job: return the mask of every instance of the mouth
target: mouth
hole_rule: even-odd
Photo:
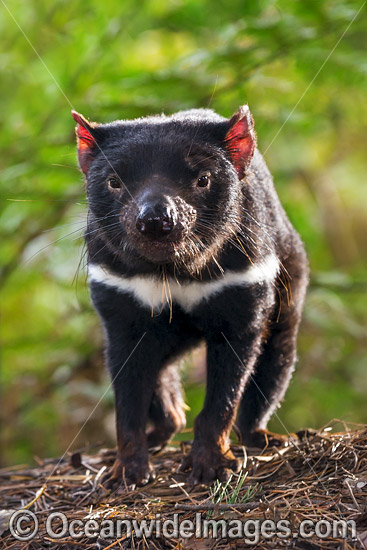
[[[175,241],[171,240],[143,240],[139,239],[134,243],[134,247],[141,256],[149,261],[156,263],[167,263],[172,260],[176,256],[179,249],[182,245],[182,241],[178,240]]]

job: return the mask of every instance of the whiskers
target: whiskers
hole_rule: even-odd
[[[187,273],[193,278],[202,279],[203,269],[207,269],[210,274],[210,269],[209,265],[212,261],[217,267],[222,274],[224,271],[215,256],[215,251],[213,247],[208,246],[209,241],[208,234],[209,226],[206,226],[197,221],[196,226],[184,239],[184,246],[177,246],[174,261],[173,259],[175,272]]]
[[[119,220],[115,221],[120,215],[114,211],[110,211],[106,215],[98,217],[93,217],[91,224],[90,221],[90,213],[83,215],[83,219],[72,221],[44,230],[41,235],[51,234],[52,232],[61,230],[65,227],[71,228],[72,230],[56,239],[53,240],[40,248],[25,260],[23,264],[27,264],[44,252],[55,245],[67,240],[71,242],[77,241],[86,237],[88,238],[90,244],[100,237],[102,230],[106,232],[116,228],[120,224]],[[85,269],[87,262],[88,248],[84,240],[79,261],[72,280],[72,285],[77,285],[81,271]],[[97,252],[99,253],[105,245],[105,241],[101,248]],[[97,227],[92,224],[99,224]],[[106,224],[107,220],[111,222]],[[92,227],[91,230],[87,228]],[[87,272],[85,278],[87,278]]]
[[[170,286],[169,279],[167,272],[167,267],[164,265],[162,265],[162,303],[163,305],[164,297],[168,303],[169,307],[169,322],[170,324],[172,320],[173,306],[172,295]]]
[[[268,255],[277,253],[277,247],[275,239],[272,233],[272,227],[268,224],[260,222],[248,210],[241,206],[241,210],[239,214],[232,224],[229,224],[229,234],[227,237],[227,241],[242,254],[243,254],[252,266],[256,260],[264,261]],[[277,320],[279,320],[284,294],[288,306],[292,305],[293,301],[291,287],[291,277],[288,272],[283,263],[279,261],[279,271],[276,279],[273,284],[279,297],[279,310],[277,316]],[[207,211],[205,215],[201,214],[196,225],[204,237],[209,238],[213,232],[216,221],[215,212]],[[212,255],[211,259],[217,266],[217,259],[212,250]]]
[[[63,227],[72,225],[83,224],[82,227],[73,230],[59,238],[54,240],[35,252],[34,254],[27,259],[25,263],[29,262],[35,257],[45,250],[53,245],[71,237],[71,236],[76,234],[81,232],[81,234],[71,240],[77,240],[84,236],[92,234],[100,230],[100,228],[90,231],[85,232],[88,226],[85,219],[80,221],[72,222],[65,224],[60,225],[43,231],[42,234],[48,233],[54,231]],[[118,216],[118,214],[113,214],[94,219],[96,222],[100,222],[110,218]],[[118,222],[105,226],[105,229],[118,225]]]

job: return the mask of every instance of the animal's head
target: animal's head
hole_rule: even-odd
[[[179,268],[185,267],[188,271],[199,270],[214,256],[236,227],[239,215],[241,187],[256,146],[256,138],[249,108],[245,105],[230,119],[226,119],[209,110],[196,110],[181,112],[169,117],[161,116],[102,124],[90,123],[81,115],[73,111],[73,116],[77,123],[76,132],[77,136],[79,165],[86,177],[89,206],[93,221],[109,248],[123,259],[129,254],[137,255],[153,264],[173,263]]]

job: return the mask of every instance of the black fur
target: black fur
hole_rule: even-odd
[[[263,158],[257,150],[252,118],[246,106],[228,120],[206,109],[180,112],[170,117],[160,116],[100,125],[88,123],[81,115],[73,114],[78,123],[79,162],[86,176],[89,205],[89,219],[86,239],[90,263],[100,265],[116,276],[128,278],[154,276],[161,281],[168,298],[163,300],[161,310],[152,312],[131,294],[91,281],[91,296],[105,329],[108,366],[115,390],[118,454],[111,477],[133,483],[145,483],[153,474],[148,457],[148,448],[163,446],[184,424],[184,410],[178,373],[172,365],[179,356],[203,340],[207,346],[207,391],[203,409],[195,423],[195,437],[191,453],[185,458],[183,469],[191,468],[191,482],[226,479],[230,471],[240,468],[229,448],[229,436],[238,408],[237,425],[244,444],[264,445],[266,423],[285,393],[296,361],[296,341],[308,276],[307,262],[301,241],[282,208]],[[228,287],[197,304],[189,313],[169,298],[169,281],[177,281],[182,284],[220,279],[224,273],[248,269],[274,254],[282,265],[274,282]]]

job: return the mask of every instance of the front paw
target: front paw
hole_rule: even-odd
[[[242,437],[242,441],[246,446],[251,447],[262,449],[269,447],[282,447],[288,444],[296,443],[299,439],[296,434],[291,434],[287,435],[274,433],[267,430],[263,430],[259,429],[252,432]]]
[[[120,484],[122,487],[141,486],[145,485],[155,479],[154,471],[150,463],[147,458],[135,457],[127,459],[116,458],[115,462],[109,472],[105,476],[102,481],[102,484],[106,487],[110,489]]]
[[[149,451],[153,451],[156,452],[162,450],[172,437],[172,434],[161,429],[157,428],[147,432],[147,442]]]
[[[228,480],[232,473],[237,473],[241,470],[242,464],[242,460],[236,459],[230,449],[225,452],[217,448],[201,447],[198,449],[193,448],[191,452],[184,458],[180,466],[180,471],[186,471],[192,469],[188,479],[189,485],[195,485],[201,483],[207,484],[217,479],[223,482]]]

